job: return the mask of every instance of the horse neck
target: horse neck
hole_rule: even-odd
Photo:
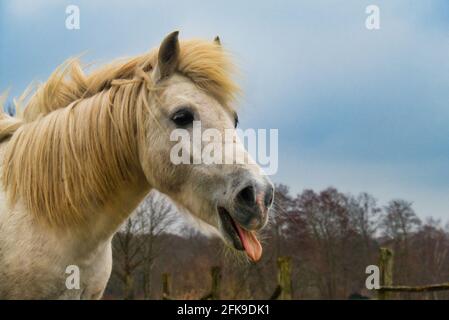
[[[142,133],[137,122],[143,118],[135,114],[136,111],[130,100],[126,99],[128,102],[124,104],[110,102],[109,95],[105,95],[97,107],[97,112],[109,114],[105,118],[107,130],[101,134],[110,137],[106,143],[112,143],[108,146],[111,151],[110,157],[113,165],[103,173],[107,178],[116,179],[118,172],[127,171],[126,178],[116,181],[117,186],[103,200],[99,206],[92,208],[87,221],[81,229],[81,231],[88,231],[80,234],[94,241],[102,241],[106,239],[110,239],[132,212],[149,192],[151,188],[140,165],[138,148],[142,143]],[[87,130],[95,130],[95,126],[89,126]],[[120,88],[117,91],[115,94],[120,94]],[[86,163],[86,169],[91,164]],[[85,142],[80,141],[81,144]]]
[[[111,194],[109,201],[103,206],[99,207],[97,211],[91,215],[85,226],[81,228],[79,233],[74,233],[83,246],[84,241],[90,241],[90,244],[94,246],[103,242],[110,240],[120,227],[149,192],[150,191],[150,187],[144,178],[131,183],[124,184],[115,194]]]
[[[85,225],[69,229],[61,228],[53,228],[49,229],[45,226],[39,225],[34,227],[38,228],[36,234],[44,234],[50,243],[55,243],[57,247],[56,251],[72,261],[81,261],[88,263],[98,259],[98,257],[103,255],[110,246],[112,238],[132,212],[144,198],[150,189],[147,183],[143,181],[141,183],[137,183],[123,187],[119,192],[113,195],[107,205],[98,208],[95,212],[91,212],[91,214]]]

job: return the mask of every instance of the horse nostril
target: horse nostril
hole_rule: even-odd
[[[272,205],[274,196],[274,191],[272,186],[271,185],[268,191],[267,191],[265,195],[264,202],[265,206],[268,208]]]
[[[251,186],[247,186],[249,187],[246,187],[240,191],[237,197],[240,200],[247,205],[251,206],[255,204],[256,203],[255,192],[253,187]]]

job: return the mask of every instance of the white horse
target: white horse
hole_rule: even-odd
[[[0,120],[0,158],[2,183],[0,193],[0,298],[17,299],[100,299],[110,276],[112,259],[111,240],[115,232],[152,188],[164,193],[198,220],[214,229],[228,245],[238,250],[245,250],[250,259],[257,261],[263,252],[255,233],[265,225],[273,197],[273,186],[253,161],[242,164],[172,164],[170,150],[176,142],[171,141],[170,132],[179,127],[192,132],[192,121],[199,120],[203,129],[216,128],[221,132],[235,127],[237,119],[232,103],[238,89],[230,78],[231,63],[219,42],[195,40],[178,42],[178,33],[174,32],[166,37],[158,49],[142,56],[108,65],[88,75],[84,74],[77,61],[73,60],[56,70],[45,84],[40,86],[28,101],[23,113],[13,118],[2,113]],[[67,287],[67,266],[79,268],[79,288]],[[222,142],[237,144],[237,152],[246,157],[246,152],[238,140]]]

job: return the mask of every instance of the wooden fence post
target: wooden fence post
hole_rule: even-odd
[[[162,276],[162,299],[165,300],[169,300],[170,298],[170,285],[171,287],[170,278],[170,274],[166,273],[163,273]]]
[[[380,248],[379,260],[380,278],[380,287],[391,287],[393,284],[393,253],[390,249],[386,248]],[[383,300],[390,299],[392,294],[386,291],[380,290],[378,292],[378,299]]]
[[[292,273],[291,257],[283,257],[278,257],[277,261],[278,267],[278,284],[281,290],[279,297],[280,300],[292,300],[292,286],[291,271]]]

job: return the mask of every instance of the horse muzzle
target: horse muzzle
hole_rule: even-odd
[[[218,213],[220,217],[221,227],[222,231],[227,239],[231,241],[235,249],[240,250],[245,250],[249,258],[255,262],[261,258],[262,252],[262,247],[257,237],[256,232],[261,229],[266,225],[268,218],[268,214],[273,202],[274,190],[272,184],[268,182],[262,186],[255,184],[251,184],[247,185],[238,191],[232,202],[228,209],[221,206],[218,207]]]

